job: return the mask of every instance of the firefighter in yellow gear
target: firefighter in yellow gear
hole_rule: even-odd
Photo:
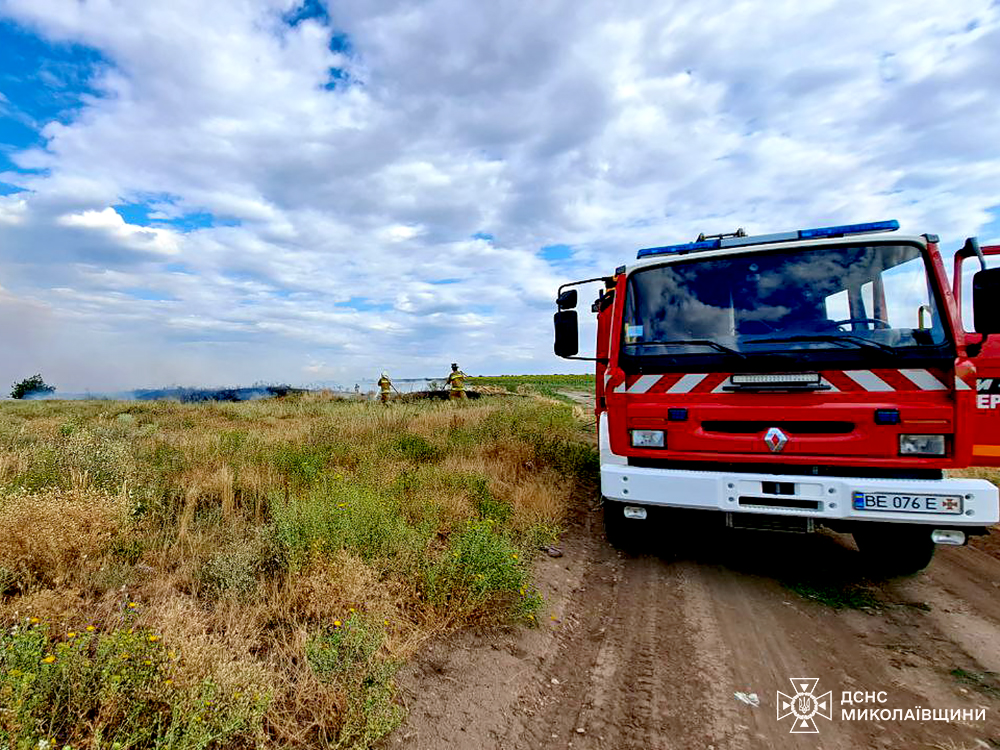
[[[380,378],[377,382],[380,389],[380,400],[383,404],[387,404],[390,398],[392,388],[393,388],[391,380],[387,372],[383,371]]]
[[[451,363],[451,372],[447,378],[446,383],[450,387],[449,398],[452,400],[459,400],[468,398],[465,390],[464,381],[467,375],[458,368],[457,363]]]

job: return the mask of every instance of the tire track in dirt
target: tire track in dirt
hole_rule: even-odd
[[[1000,653],[1000,609],[994,584],[1000,580],[1000,561],[976,549],[944,550],[927,574],[874,587],[876,603],[870,608],[837,610],[799,595],[780,582],[817,572],[849,583],[861,577],[855,551],[844,539],[828,535],[712,538],[671,554],[628,556],[611,549],[602,537],[600,512],[582,511],[564,539],[565,559],[539,562],[539,581],[554,619],[546,612],[537,631],[460,635],[435,645],[401,681],[411,701],[411,719],[393,738],[392,746],[409,748],[629,750],[809,748],[943,748],[953,750],[1000,748],[1000,695],[988,673],[991,653]],[[840,691],[886,691],[890,700],[873,708],[987,708],[986,722],[961,723],[840,720]],[[819,678],[819,693],[833,692],[834,720],[816,718],[820,735],[791,735],[789,719],[777,720],[777,690],[790,694],[792,677]],[[736,691],[757,693],[760,706],[748,706],[735,698]],[[978,625],[974,636],[954,630],[970,618]],[[954,670],[983,679],[981,683],[956,680]]]
[[[520,714],[510,727],[501,746],[543,748],[664,748],[710,745],[713,716],[707,715],[689,721],[709,689],[683,619],[687,606],[675,572],[668,572],[656,558],[622,559],[598,538],[590,551],[597,557],[583,583],[587,600],[574,624],[561,634],[559,647],[542,689],[521,696]]]

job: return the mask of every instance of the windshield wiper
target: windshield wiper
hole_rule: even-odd
[[[785,337],[767,338],[745,341],[744,344],[782,343],[793,342],[808,342],[812,341],[838,343],[843,342],[852,343],[860,347],[866,347],[888,352],[895,353],[896,351],[894,347],[872,340],[849,334],[806,334]]]
[[[675,346],[686,345],[707,346],[715,349],[720,352],[743,358],[747,357],[744,353],[721,344],[713,340],[705,339],[683,339],[681,340],[674,340],[647,342],[637,342],[625,344],[625,347],[651,346]]]

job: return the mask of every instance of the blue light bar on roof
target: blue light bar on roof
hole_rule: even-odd
[[[638,260],[646,257],[669,254],[682,254],[695,251],[792,241],[796,240],[829,238],[857,234],[892,231],[899,230],[899,223],[895,220],[817,228],[749,237],[730,237],[666,246],[641,249],[637,254]]]
[[[654,255],[689,252],[699,250],[716,249],[720,247],[720,240],[707,240],[705,241],[641,249],[637,252],[637,258],[641,258]]]
[[[837,236],[874,232],[895,231],[899,229],[899,223],[895,220],[838,226],[822,228],[799,230],[800,239],[806,239]]]

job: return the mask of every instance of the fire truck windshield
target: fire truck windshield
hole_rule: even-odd
[[[702,260],[695,257],[635,271],[628,278],[622,334],[622,359],[653,358],[689,362],[691,357],[770,356],[781,353],[824,359],[864,360],[876,356],[933,356],[937,349],[949,343],[920,248],[903,244],[800,248],[750,253]]]

